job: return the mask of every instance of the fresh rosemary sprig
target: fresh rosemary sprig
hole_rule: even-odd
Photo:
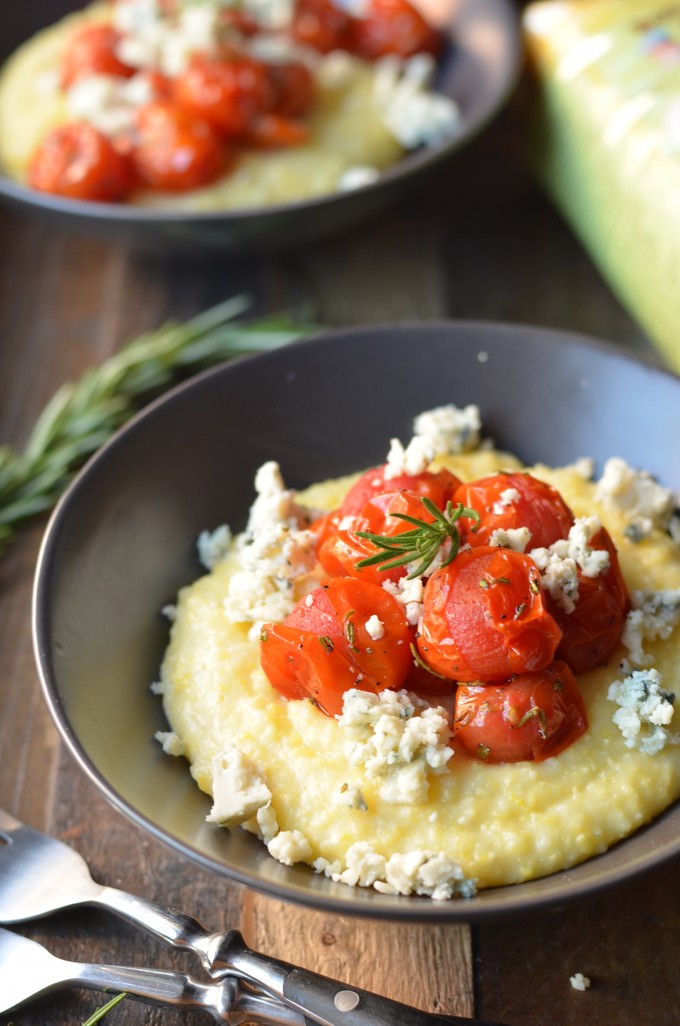
[[[185,374],[236,356],[276,348],[316,330],[312,324],[297,324],[283,315],[243,323],[235,321],[249,306],[248,297],[236,296],[184,323],[169,323],[130,342],[102,364],[89,370],[77,381],[64,384],[44,409],[34,428],[23,452],[18,454],[8,445],[0,446],[0,555],[20,524],[51,508],[76,471],[143,403]]]
[[[120,993],[113,998],[103,1006],[96,1010],[86,1021],[82,1026],[93,1026],[97,1023],[126,997],[126,993]]]
[[[462,516],[479,522],[479,513],[458,503],[455,510],[450,500],[443,512],[428,498],[420,496],[425,509],[436,519],[430,523],[403,513],[389,514],[414,525],[414,529],[397,535],[380,535],[369,532],[358,531],[353,532],[359,537],[369,540],[381,550],[374,555],[361,560],[356,565],[357,569],[377,565],[379,570],[389,570],[418,560],[416,567],[406,576],[408,581],[424,574],[439,552],[442,545],[447,538],[451,539],[450,550],[441,565],[445,567],[451,563],[459,551],[460,537],[456,523]]]

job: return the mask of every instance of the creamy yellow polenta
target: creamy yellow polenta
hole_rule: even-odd
[[[136,205],[198,211],[257,207],[309,199],[336,191],[344,171],[357,166],[368,166],[382,170],[397,161],[405,151],[385,127],[371,98],[375,72],[373,65],[347,56],[340,75],[317,74],[318,99],[309,121],[310,137],[308,143],[279,150],[244,152],[229,173],[210,185],[182,195],[140,188],[126,200]],[[95,4],[86,10],[67,17],[36,35],[15,52],[0,74],[0,165],[9,176],[24,182],[32,154],[48,132],[70,119],[65,92],[57,88],[57,73],[62,52],[72,31],[83,23],[106,20],[107,5]]]
[[[248,626],[228,623],[223,604],[234,561],[229,558],[181,593],[163,668],[164,704],[170,724],[184,744],[191,771],[201,789],[210,794],[212,758],[227,744],[233,744],[261,771],[273,795],[271,803],[281,831],[299,830],[309,842],[308,863],[321,858],[344,866],[348,849],[356,842],[368,842],[382,856],[423,850],[446,853],[479,888],[520,882],[564,869],[603,851],[661,812],[680,795],[680,745],[669,745],[652,756],[627,747],[612,717],[616,705],[606,697],[610,683],[619,677],[618,664],[625,651],[617,652],[609,665],[579,678],[590,724],[586,734],[559,755],[539,763],[484,765],[456,753],[443,774],[431,776],[428,800],[418,806],[387,804],[379,798],[378,783],[347,760],[342,727],[307,701],[286,701],[270,686],[259,666],[257,643],[248,640]],[[551,469],[541,466],[531,472],[557,487],[578,517],[597,513],[615,540],[628,588],[664,589],[680,587],[680,550],[661,530],[636,545],[624,535],[624,517],[594,502],[595,487],[573,468]],[[441,461],[464,480],[520,465],[508,455],[484,451]],[[680,627],[668,641],[646,645],[669,693],[680,689]],[[334,508],[347,481],[317,485],[301,497],[315,507]],[[352,787],[361,790],[366,808],[351,808],[342,798]]]

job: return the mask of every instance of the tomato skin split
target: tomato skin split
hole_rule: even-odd
[[[451,679],[463,682],[504,680],[513,674],[541,670],[551,662],[563,634],[544,604],[538,569],[528,556],[510,550],[493,547],[479,547],[460,552],[452,564],[433,573],[425,587],[424,610],[419,629],[418,650],[425,661],[436,671]]]
[[[454,495],[454,503],[459,503],[478,512],[480,519],[476,525],[461,518],[461,526],[467,543],[473,546],[488,545],[492,533],[498,529],[506,530],[526,527],[532,532],[528,548],[548,547],[560,538],[565,538],[574,522],[573,514],[556,489],[526,473],[499,473],[461,485]],[[516,493],[518,498],[507,498],[512,493]]]
[[[387,688],[399,689],[406,679],[412,664],[410,646],[412,635],[401,608],[394,598],[378,585],[349,578],[334,578],[302,599],[281,625],[269,624],[263,628],[261,639],[261,664],[271,684],[288,699],[310,697],[329,715],[341,714],[344,692],[352,687],[377,693]],[[377,617],[381,624],[380,637],[373,637],[366,626],[371,617]]]
[[[461,749],[474,758],[487,763],[505,763],[521,761],[542,761],[561,752],[579,738],[587,729],[587,717],[583,700],[573,673],[564,662],[556,661],[540,672],[518,675],[505,683],[461,685],[457,688],[454,722],[454,747]]]

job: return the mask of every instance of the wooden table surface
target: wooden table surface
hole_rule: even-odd
[[[419,318],[481,318],[550,325],[604,337],[632,351],[650,352],[650,345],[609,291],[587,257],[505,145],[513,127],[506,114],[407,204],[348,234],[305,251],[269,259],[189,261],[143,256],[120,244],[68,235],[22,215],[0,209],[0,440],[21,448],[41,408],[60,384],[105,359],[124,341],[170,317],[185,318],[235,292],[250,293],[254,312],[312,310],[328,326]],[[145,835],[110,808],[63,748],[40,695],[31,647],[30,600],[33,573],[43,522],[24,530],[0,562],[0,807],[80,848],[97,879],[193,912],[210,928],[240,927],[249,943],[263,951],[430,1010],[481,1017],[518,1026],[646,1026],[670,1026],[680,1021],[680,861],[582,905],[518,921],[480,927],[400,925],[341,918],[286,905],[226,883]],[[103,913],[82,910],[18,928],[63,957],[196,970],[188,956],[176,955]],[[2,1024],[77,1026],[102,1002],[101,996],[81,991],[55,995],[0,1019]],[[206,1022],[203,1013],[180,1013],[125,1000],[106,1021],[121,1026]],[[573,990],[568,978],[580,971],[593,981],[586,993]]]

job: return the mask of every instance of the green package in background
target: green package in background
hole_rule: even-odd
[[[598,268],[674,370],[680,371],[680,5],[659,0],[579,0],[571,2],[548,1],[531,4],[524,10],[524,32],[530,68],[531,86],[528,92],[526,152],[533,169],[591,255]]]

